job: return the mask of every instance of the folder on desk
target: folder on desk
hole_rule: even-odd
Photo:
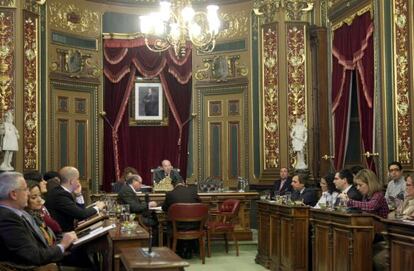
[[[84,220],[78,222],[76,228],[75,227],[75,232],[79,232],[84,229],[101,221],[107,218],[108,216],[101,213],[97,214],[96,214]]]
[[[111,224],[111,225],[103,227],[104,226],[101,226],[91,231],[87,234],[81,237],[74,242],[73,243],[72,248],[75,248],[79,246],[95,239],[106,234],[107,232],[116,227],[116,224]]]

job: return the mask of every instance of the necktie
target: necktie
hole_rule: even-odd
[[[283,186],[285,182],[285,180],[281,180],[280,187],[279,186],[279,191],[282,191]]]
[[[38,236],[44,244],[48,244],[45,238],[40,229],[35,222],[31,216],[31,215],[25,212],[23,212],[21,217],[34,231]]]

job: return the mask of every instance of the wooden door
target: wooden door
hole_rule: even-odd
[[[90,110],[91,106],[91,94],[87,92],[82,92],[62,90],[55,90],[53,98],[54,105],[53,109],[54,111],[53,127],[54,133],[53,137],[52,158],[52,168],[57,169],[67,165],[76,167],[79,171],[82,184],[84,187],[91,176],[91,165],[90,165],[92,149],[90,139],[90,122],[91,114]]]
[[[208,176],[216,178],[221,178],[224,182],[224,187],[237,187],[237,178],[240,176],[247,177],[245,169],[247,165],[243,158],[247,155],[247,147],[245,143],[245,126],[246,110],[244,100],[244,94],[242,92],[238,93],[210,95],[205,97],[203,104],[205,120],[203,124],[206,132],[203,138],[205,168],[204,166],[204,176]]]

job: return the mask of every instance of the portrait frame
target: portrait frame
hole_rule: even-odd
[[[149,80],[137,77],[134,88],[131,93],[131,96],[129,100],[129,126],[168,126],[168,109],[161,82],[158,78]]]

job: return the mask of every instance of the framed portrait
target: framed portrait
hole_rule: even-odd
[[[130,108],[130,120],[129,122],[131,126],[168,126],[168,114],[167,116],[168,108],[166,107],[166,103],[161,83],[157,80],[145,80],[138,78],[135,83],[135,87],[131,94],[129,106]]]

